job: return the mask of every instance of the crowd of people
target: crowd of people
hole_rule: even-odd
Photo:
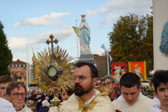
[[[98,86],[98,73],[97,69],[93,64],[85,62],[76,62],[75,69],[73,75],[74,76],[73,81],[73,87],[65,91],[60,91],[56,96],[61,100],[61,104],[58,106],[51,106],[51,100],[53,99],[54,95],[53,91],[51,90],[47,92],[41,91],[35,88],[29,91],[28,92],[23,82],[15,82],[11,77],[7,76],[0,76],[0,112],[58,112],[168,112],[168,70],[159,70],[154,73],[152,80],[154,87],[154,92],[155,98],[153,99],[147,97],[142,94],[141,90],[142,88],[139,76],[134,73],[125,73],[120,79],[120,93],[116,89],[116,83],[115,79],[111,76],[105,76],[100,79],[100,83]]]

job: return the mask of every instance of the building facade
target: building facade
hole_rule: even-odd
[[[31,69],[30,71],[30,65],[23,61],[20,61],[19,59],[16,61],[12,61],[12,62],[8,67],[10,71],[11,74],[10,75],[15,81],[19,81],[24,82],[24,83],[28,88],[28,84],[29,85],[31,81],[33,76],[31,78],[31,71],[30,73]]]

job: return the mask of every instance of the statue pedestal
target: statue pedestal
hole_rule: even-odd
[[[96,63],[94,59],[94,55],[90,54],[81,54],[79,58],[79,61],[82,61],[91,63],[95,65]]]

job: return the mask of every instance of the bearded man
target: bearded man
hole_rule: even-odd
[[[74,92],[68,100],[69,101],[64,101],[59,108],[59,111],[62,112],[115,112],[114,108],[108,96],[108,92],[104,92],[102,88],[101,90],[95,89],[95,85],[98,83],[98,73],[97,69],[93,64],[85,62],[77,62],[76,65],[74,72],[73,76],[74,74],[73,86]]]

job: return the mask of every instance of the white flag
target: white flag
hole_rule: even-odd
[[[112,58],[106,49],[105,45],[104,44],[100,47],[102,47],[108,55],[109,57],[110,63],[112,60]]]

